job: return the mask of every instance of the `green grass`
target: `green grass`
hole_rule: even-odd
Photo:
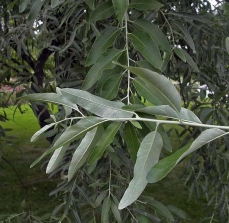
[[[22,114],[17,110],[14,116],[14,108],[7,109],[6,111],[11,121],[1,124],[4,128],[12,128],[13,130],[7,134],[17,137],[12,147],[6,146],[3,151],[3,157],[5,158],[15,167],[27,189],[28,195],[25,194],[25,191],[11,166],[2,160],[1,160],[0,165],[2,172],[0,169],[0,213],[20,213],[23,209],[21,206],[23,200],[26,200],[27,206],[31,206],[32,211],[39,216],[53,210],[53,209],[59,202],[52,197],[49,197],[49,194],[56,186],[58,179],[50,180],[45,173],[45,169],[40,167],[40,164],[31,169],[29,167],[32,162],[42,154],[49,145],[49,144],[44,138],[34,143],[30,143],[30,138],[39,128],[37,121],[29,107],[27,105],[23,106],[24,114]],[[189,193],[187,189],[184,185],[184,179],[179,179],[182,171],[182,164],[179,164],[167,177],[156,184],[150,185],[146,188],[146,193],[153,197],[157,200],[167,205],[171,205],[172,204],[185,211],[189,216],[191,220],[189,221],[180,221],[183,222],[188,222],[197,223],[201,222],[200,219],[205,217],[206,212],[204,211],[206,203],[204,200],[194,200],[188,201],[188,197]],[[179,143],[179,140],[175,134],[172,134],[173,147],[176,148]],[[21,149],[14,148],[16,144]]]
[[[50,180],[43,169],[38,165],[31,169],[30,166],[32,162],[42,154],[49,145],[49,143],[44,139],[39,140],[38,142],[32,143],[30,141],[31,136],[40,128],[29,106],[23,106],[24,114],[20,114],[18,109],[14,115],[14,108],[12,107],[6,110],[8,116],[10,120],[4,123],[0,122],[3,128],[12,128],[12,131],[7,132],[7,135],[18,137],[14,140],[11,140],[12,144],[11,146],[5,144],[2,155],[16,170],[26,188],[26,190],[22,185],[17,175],[11,166],[5,161],[1,159],[0,166],[0,213],[7,213],[11,214],[15,213],[19,213],[23,211],[22,203],[25,200],[27,208],[31,207],[31,210],[35,212],[36,215],[41,215],[53,210],[58,201],[54,201],[53,197],[49,197],[49,192],[55,188],[58,180]]]

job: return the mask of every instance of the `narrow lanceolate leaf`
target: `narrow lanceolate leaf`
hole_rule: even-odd
[[[122,223],[122,219],[120,213],[120,212],[117,207],[115,203],[112,202],[111,205],[111,209],[115,218],[118,223]]]
[[[54,126],[56,123],[50,123],[52,124],[48,124],[46,125],[34,134],[31,138],[31,142],[35,142],[39,137],[39,136],[50,128]]]
[[[56,169],[62,160],[68,147],[68,145],[65,145],[55,150],[51,158],[50,159],[50,160],[46,169],[46,173],[48,174],[52,172],[52,171]]]
[[[28,20],[31,21],[35,20],[38,16],[43,4],[44,4],[45,1],[39,0],[35,0],[32,6],[28,16]]]
[[[183,50],[179,48],[175,47],[177,48],[174,48],[174,51],[177,56],[183,61],[186,63],[187,61],[185,55],[183,54]]]
[[[159,69],[161,69],[162,64],[162,60],[160,52],[157,45],[156,45],[152,39],[149,34],[141,30],[142,31],[138,30],[140,31],[135,31],[135,32],[128,35],[129,37],[132,41],[135,48],[143,55],[145,59],[149,62],[155,67]]]
[[[168,118],[171,118],[187,122],[192,122],[201,123],[201,122],[197,116],[191,111],[187,109],[183,108],[182,107],[180,113],[178,113],[169,106],[167,105],[161,105],[159,106],[150,106],[142,108],[135,110],[136,112],[140,112],[152,115],[156,115],[161,116]]]
[[[136,163],[134,167],[134,177],[131,181],[121,200],[119,204],[119,209],[122,209],[133,203],[141,194],[143,190],[144,190],[148,182],[147,183],[146,177],[148,173],[151,169],[158,161],[161,151],[163,144],[160,134],[154,131],[154,132],[149,133],[143,140],[138,151]]]
[[[228,132],[215,128],[213,129],[208,129],[202,132],[193,142],[190,147],[188,145],[179,150],[175,153],[159,161],[151,170],[148,174],[147,179],[150,183],[154,183],[160,180],[166,176],[176,165],[181,160],[188,155],[193,152],[200,148],[202,146],[218,138],[228,134]]]
[[[131,1],[130,7],[135,8],[142,11],[151,10],[157,10],[161,8],[162,6],[163,8],[163,4],[162,4],[155,0],[140,0],[142,1],[136,0],[132,0],[134,1]]]
[[[105,51],[108,47],[112,46],[115,40],[121,31],[121,30],[116,27],[109,27],[97,38],[92,47],[90,51],[86,60],[86,66],[89,66],[95,63],[99,58]]]
[[[179,113],[181,109],[181,98],[178,92],[172,82],[162,75],[144,68],[122,66],[125,68],[129,70],[134,74],[138,76],[144,82],[145,86],[145,90],[152,95],[154,100],[151,102],[151,100],[149,96],[145,95],[141,95],[141,96],[146,98],[148,101],[156,105],[168,105],[172,108],[177,112]]]
[[[226,49],[226,50],[229,55],[229,37],[227,37],[225,41]]]
[[[134,113],[120,109],[122,108],[124,104],[120,102],[114,102],[103,99],[97,96],[93,95],[88,92],[76,89],[64,88],[66,89],[61,89],[61,93],[68,98],[68,99],[82,107],[88,111],[92,113],[101,117],[108,118],[131,118]]]
[[[150,22],[144,19],[138,19],[140,20],[135,20],[134,23],[135,24],[137,25],[138,29],[143,30],[148,33],[157,46],[163,51],[169,54],[171,54],[172,53],[170,47],[169,43],[166,37],[162,31],[157,26]]]
[[[128,8],[129,2],[129,0],[112,0],[112,1],[114,8],[115,13],[118,20],[121,25],[122,25],[123,19],[124,16]]]
[[[117,96],[119,89],[120,84],[123,76],[122,74],[115,74],[117,75],[113,75],[105,82],[100,91],[100,96],[108,100],[112,100]]]
[[[111,201],[110,197],[108,197],[104,199],[102,207],[101,219],[101,223],[108,223],[109,221],[109,213],[111,205]]]
[[[180,48],[175,48],[174,51],[177,55],[181,59],[185,62],[187,62],[196,72],[200,72],[200,71],[197,65],[189,54],[184,50]]]
[[[176,23],[175,24],[181,31],[184,35],[184,39],[190,47],[194,52],[196,51],[194,42],[189,32],[186,27],[185,28],[182,24]]]
[[[93,23],[94,23],[99,20],[103,20],[108,18],[114,13],[114,9],[112,4],[109,0],[108,2],[105,2],[98,5],[92,13],[90,18],[90,22]]]
[[[80,144],[75,151],[72,158],[71,162],[69,166],[68,175],[68,180],[70,181],[73,177],[77,170],[84,164],[90,153],[93,148],[101,135],[102,132],[98,126],[87,133],[83,139]]]
[[[27,7],[29,0],[20,0],[19,5],[19,13],[22,13],[24,10],[25,12],[25,10]]]
[[[138,140],[136,131],[134,127],[133,127],[131,123],[127,122],[129,123],[126,123],[124,130],[124,138],[127,145],[127,148],[130,154],[131,159],[135,162],[137,157],[137,154],[140,144]]]
[[[119,129],[122,123],[120,122],[113,122],[113,123],[109,125],[97,143],[89,158],[88,163],[90,165],[98,161],[102,156],[105,151],[107,146],[110,145],[113,140],[115,135]]]
[[[66,98],[62,95],[53,93],[37,93],[33,94],[30,94],[22,97],[19,99],[35,101],[48,102],[56,104],[64,105],[78,111],[78,109],[77,105],[73,103]]]
[[[110,69],[114,68],[115,65],[111,62],[116,59],[120,56],[121,52],[120,50],[114,49],[110,49],[112,50],[107,50],[89,70],[87,75],[83,83],[82,88],[82,89],[87,90],[95,84],[101,76],[103,71],[103,70]]]
[[[31,168],[32,167],[35,165],[46,156],[51,153],[55,151],[56,149],[61,147],[74,141],[74,140],[82,138],[87,132],[91,130],[95,127],[107,121],[108,120],[101,119],[97,117],[86,117],[77,122],[76,124],[66,129],[63,133],[51,147],[49,150],[48,150],[40,157],[31,164]]]

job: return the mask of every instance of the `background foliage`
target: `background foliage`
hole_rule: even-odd
[[[155,182],[161,178],[188,153],[197,149],[204,143],[203,147],[192,154],[184,174],[187,178],[186,184],[190,186],[190,194],[197,196],[205,195],[212,209],[205,221],[219,215],[222,223],[227,220],[228,192],[228,137],[212,140],[227,133],[219,129],[202,131],[201,123],[217,125],[228,125],[228,59],[225,45],[228,23],[228,4],[222,1],[214,7],[207,1],[119,1],[100,1],[86,0],[70,1],[49,0],[15,1],[8,3],[1,1],[0,6],[1,19],[0,28],[1,36],[0,43],[1,51],[0,76],[2,84],[9,84],[11,77],[16,77],[13,87],[24,85],[24,89],[16,94],[18,98],[24,94],[39,93],[26,97],[33,100],[31,105],[42,129],[33,136],[34,141],[42,135],[50,141],[51,145],[45,154],[54,153],[48,164],[46,172],[52,176],[60,174],[61,182],[51,194],[63,196],[63,201],[52,213],[53,217],[64,219],[70,216],[77,222],[155,222],[161,218],[169,222],[186,216],[174,206],[166,206],[146,195],[140,195],[148,181]],[[169,136],[174,133],[179,136],[181,149],[169,156],[172,149]],[[148,172],[155,173],[155,167],[163,169],[163,162],[172,166],[159,177],[153,175],[146,177]],[[176,124],[188,124],[178,130],[158,123],[170,123],[172,117]],[[54,115],[45,102],[53,102],[61,105]],[[187,153],[187,143],[194,141]],[[198,88],[205,84],[207,88]],[[175,89],[170,80],[175,84]]]

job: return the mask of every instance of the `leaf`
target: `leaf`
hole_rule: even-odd
[[[113,123],[109,125],[103,134],[100,139],[97,143],[89,158],[88,163],[90,165],[94,163],[100,159],[105,151],[106,147],[111,144],[111,143],[113,140],[115,135],[119,129],[122,123],[120,122],[113,122]]]
[[[105,30],[95,41],[89,53],[85,63],[86,63],[86,66],[89,66],[95,63],[99,58],[105,51],[107,48],[113,45],[115,40],[120,33],[121,31],[119,28],[115,27],[110,27],[106,29]]]
[[[110,49],[112,50],[107,50],[89,70],[87,75],[83,83],[82,88],[83,90],[87,90],[95,84],[101,76],[104,69],[113,69],[115,65],[111,62],[119,57],[117,56],[120,56],[121,52],[122,51],[115,49]]]
[[[226,49],[226,50],[229,55],[229,37],[227,37],[225,41]]]
[[[116,16],[121,26],[122,26],[123,18],[128,8],[129,2],[129,0],[112,0],[113,5]]]
[[[144,19],[134,20],[134,24],[136,24],[139,29],[143,30],[148,33],[156,45],[163,51],[169,54],[169,56],[172,52],[170,48],[169,42],[168,41],[166,37],[162,31],[158,28],[159,27],[153,24],[153,23],[148,21]]]
[[[70,100],[75,103],[92,113],[99,116],[106,118],[128,118],[132,117],[133,113],[128,111],[122,110],[121,108],[124,104],[122,103],[109,101],[101,98],[97,96],[93,95],[88,92],[76,89],[66,88],[65,89],[61,89],[61,93],[65,96]]]
[[[104,84],[102,87],[101,91],[100,92],[100,96],[108,100],[113,100],[117,95],[119,90],[120,84],[122,80],[123,75],[121,74],[115,74],[117,75],[112,75]]]
[[[170,205],[166,207],[169,209],[170,213],[171,212],[178,216],[180,218],[184,219],[188,219],[188,217],[186,213],[180,209],[172,205]]]
[[[152,198],[148,196],[142,196],[142,197],[144,200],[145,201],[152,206],[153,206],[154,210],[164,217],[168,219],[166,220],[173,221],[174,221],[174,219],[171,213],[166,206]]]
[[[102,207],[101,219],[101,223],[108,223],[109,221],[109,211],[111,206],[111,202],[110,197],[108,197],[104,199]]]
[[[83,118],[74,125],[67,128],[51,147],[52,148],[48,149],[45,153],[43,153],[41,157],[40,157],[32,163],[30,167],[32,167],[35,165],[46,156],[51,153],[55,151],[57,148],[61,148],[60,147],[70,143],[82,137],[89,131],[95,127],[107,121],[108,120],[101,119],[97,117],[86,117],[84,118]]]
[[[224,131],[216,128],[213,129],[208,129],[202,132],[193,142],[189,149],[189,145],[187,145],[183,147],[173,154],[159,161],[151,170],[147,175],[147,179],[150,183],[154,183],[164,178],[176,165],[182,159],[202,146],[214,140],[227,134],[229,133]]]
[[[94,4],[94,0],[85,0],[85,3],[89,6],[91,10],[94,10],[95,8]]]
[[[183,52],[182,53],[185,57],[187,62],[196,72],[200,72],[200,71],[197,65],[192,58],[185,50],[181,49],[179,50]]]
[[[179,58],[186,63],[187,61],[185,55],[183,54],[183,50],[177,47],[176,48],[175,46],[174,51]]]
[[[149,34],[141,30],[137,31],[136,31],[128,35],[131,40],[132,40],[134,47],[135,48],[143,55],[145,59],[149,62],[155,67],[159,69],[161,69],[162,63],[161,55],[159,50],[157,46],[152,39]]]
[[[115,218],[118,223],[122,223],[122,221],[121,217],[120,212],[115,204],[116,203],[111,202],[111,209],[113,213]]]
[[[32,6],[28,16],[28,20],[31,21],[35,20],[38,16],[41,9],[45,1],[39,0],[35,0],[35,1]]]
[[[24,12],[27,7],[29,0],[20,0],[19,7],[19,13],[20,13]]]
[[[201,122],[197,116],[191,111],[187,109],[183,108],[182,107],[180,113],[176,113],[170,106],[166,105],[160,105],[158,106],[150,106],[142,108],[135,110],[136,112],[140,112],[152,115],[156,115],[161,116],[168,118],[171,118],[187,122],[190,122],[201,123]]]
[[[127,145],[127,148],[131,157],[131,158],[135,163],[137,156],[137,154],[140,144],[138,140],[137,135],[135,130],[130,122],[127,122],[124,129],[124,136],[123,136]]]
[[[96,127],[87,133],[77,148],[74,153],[71,161],[69,166],[68,175],[68,181],[70,181],[73,177],[76,172],[85,162],[89,155],[91,151],[94,147],[96,143],[101,135],[101,131],[99,127]]]
[[[95,202],[95,208],[99,206],[106,196],[108,191],[106,190],[107,191],[102,191],[96,199]]]
[[[189,32],[186,28],[186,26],[185,28],[182,24],[176,23],[175,24],[181,31],[184,35],[184,39],[190,47],[194,52],[196,51],[195,46],[195,45],[191,36]]]
[[[92,13],[90,18],[90,22],[93,23],[94,23],[99,20],[104,20],[108,18],[114,13],[114,9],[112,4],[109,0],[108,2],[105,2],[98,5]]]
[[[142,11],[151,10],[157,10],[161,8],[162,6],[163,8],[163,4],[160,3],[154,0],[140,0],[142,1],[137,0],[133,0],[130,5],[130,8],[135,8]]]
[[[78,109],[77,105],[73,103],[66,98],[62,95],[61,94],[49,93],[36,93],[34,94],[30,94],[22,97],[19,99],[26,100],[38,101],[45,102],[49,102],[51,103],[63,105],[71,108],[78,111]]]
[[[43,127],[38,131],[31,137],[31,142],[35,142],[39,137],[40,135],[50,128],[56,124],[57,123],[50,123],[52,124],[48,124]]]
[[[53,8],[59,5],[59,0],[51,0],[51,7]]]
[[[68,147],[68,143],[67,145],[65,145],[55,150],[51,158],[50,159],[46,169],[46,173],[48,174],[50,173],[57,168],[59,164],[62,160]]]
[[[145,212],[147,211],[143,209],[143,210],[135,208],[134,207],[133,211],[147,217],[151,219],[152,220],[154,221],[152,222],[161,222],[161,220],[157,217],[151,214],[152,213]]]
[[[146,176],[147,174],[151,169],[158,161],[161,151],[163,144],[160,134],[155,131],[148,134],[147,134],[141,143],[140,147],[137,154],[137,159],[134,168],[134,177],[131,181],[121,200],[119,204],[119,209],[122,209],[133,203],[141,194],[142,192],[145,188],[148,182],[147,183]]]
[[[141,86],[136,90],[140,90],[144,95],[139,94],[150,102],[156,105],[168,105],[172,107],[176,112],[180,112],[181,108],[181,98],[178,92],[173,84],[165,77],[155,72],[151,71],[147,69],[136,67],[132,67],[122,66],[125,68],[129,70],[134,74],[138,76],[144,82],[143,86],[140,81],[135,79],[134,83],[138,82]],[[151,100],[151,96],[153,97]]]

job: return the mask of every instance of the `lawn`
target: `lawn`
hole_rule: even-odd
[[[49,144],[44,138],[34,143],[30,143],[30,138],[39,128],[38,123],[28,105],[24,105],[22,109],[26,112],[22,114],[17,110],[14,115],[14,108],[10,108],[6,110],[10,120],[5,123],[1,124],[4,128],[10,128],[14,129],[7,134],[18,137],[12,145],[12,147],[6,146],[3,150],[3,157],[15,168],[21,179],[24,185],[23,186],[14,170],[8,163],[3,160],[0,163],[1,170],[0,171],[0,214],[5,213],[13,214],[22,212],[26,208],[30,208],[36,215],[40,216],[48,212],[52,211],[54,207],[58,204],[58,200],[55,200],[54,197],[49,197],[49,194],[56,186],[58,179],[49,179],[45,172],[45,168],[43,168],[39,164],[30,170],[30,165],[36,158],[40,156],[49,145]],[[146,192],[159,201],[170,206],[172,204],[185,211],[192,220],[188,221],[180,221],[185,222],[199,223],[206,213],[204,200],[194,200],[188,201],[188,191],[184,184],[184,179],[179,179],[182,171],[182,164],[180,164],[164,179],[157,184],[148,186]],[[173,141],[175,142],[178,140],[174,134]]]

